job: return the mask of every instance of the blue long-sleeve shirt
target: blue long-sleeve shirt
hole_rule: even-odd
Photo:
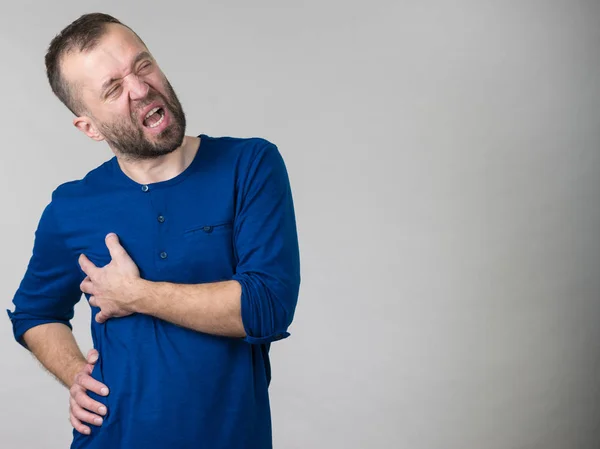
[[[40,219],[28,267],[14,298],[14,312],[8,311],[16,340],[23,344],[22,335],[33,326],[54,322],[70,326],[75,304],[81,299],[80,282],[86,277],[77,262],[82,252],[98,267],[111,262],[104,236],[114,231],[146,280],[193,284],[235,279],[242,285],[241,312],[246,338],[221,337],[194,331],[148,315],[136,314],[98,324],[93,318],[99,309],[92,307],[91,331],[93,342],[100,355],[91,376],[107,385],[111,391],[107,398],[88,392],[91,397],[107,406],[108,412],[101,427],[91,426],[91,436],[73,430],[72,449],[267,449],[272,447],[271,424],[268,391],[271,375],[269,356],[270,343],[290,336],[287,330],[293,318],[300,286],[300,260],[292,194],[284,162],[276,146],[263,138],[210,137],[202,133],[200,146],[191,164],[175,178],[142,186],[123,173],[115,157],[88,173],[83,179],[62,184],[54,192]]]

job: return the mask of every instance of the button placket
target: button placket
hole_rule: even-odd
[[[154,253],[153,257],[156,262],[156,268],[160,271],[167,268],[167,262],[169,258],[168,238],[167,237],[169,227],[167,222],[168,214],[165,197],[168,193],[168,189],[154,188],[156,189],[152,189],[152,213],[157,222],[154,227],[155,231],[154,246]]]
[[[157,217],[157,221],[162,224],[165,221],[165,217],[161,214],[160,213]],[[168,255],[166,251],[161,251],[159,255],[160,258],[164,260],[165,259],[169,256]],[[159,235],[162,235],[163,228],[159,224],[159,230],[158,228]],[[163,239],[158,239],[161,240]]]

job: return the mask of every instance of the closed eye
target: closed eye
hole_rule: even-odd
[[[148,68],[152,65],[150,62],[147,62],[143,64],[138,70],[140,71],[144,70]]]
[[[112,96],[117,93],[121,86],[119,85],[117,85],[109,90],[106,95],[108,97]]]

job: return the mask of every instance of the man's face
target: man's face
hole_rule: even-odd
[[[129,29],[117,24],[107,24],[107,31],[95,49],[90,52],[68,54],[63,60],[62,72],[68,82],[76,87],[75,92],[85,107],[85,115],[74,119],[75,125],[89,136],[97,140],[105,140],[114,149],[131,159],[150,159],[172,152],[182,144],[186,125],[183,109],[172,87],[147,49]]]

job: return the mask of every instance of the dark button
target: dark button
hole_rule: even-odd
[[[280,340],[282,338],[282,334],[277,334],[273,336],[274,340]]]
[[[160,215],[157,218],[157,220],[161,223],[163,223],[165,220],[164,216]]]
[[[167,253],[163,251],[163,252],[160,253],[160,257],[163,259],[166,259],[167,257]]]
[[[147,192],[149,189],[150,188],[146,185],[143,185],[141,188],[143,192]]]
[[[204,226],[203,229],[203,231],[208,232],[212,232],[213,228],[212,226]]]

